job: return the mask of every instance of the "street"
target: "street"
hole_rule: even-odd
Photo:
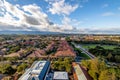
[[[96,57],[93,55],[85,49],[79,44],[76,44],[72,42],[72,44],[74,44],[76,48],[80,48],[82,52],[83,52],[87,55],[92,59]]]

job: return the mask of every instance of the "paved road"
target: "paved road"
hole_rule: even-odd
[[[82,52],[83,52],[87,55],[92,59],[96,57],[93,55],[85,49],[79,44],[80,45],[73,43],[71,44],[74,44],[76,48],[80,48]]]

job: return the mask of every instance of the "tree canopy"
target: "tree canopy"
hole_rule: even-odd
[[[119,80],[119,78],[117,77],[120,77],[116,74],[120,74],[120,73],[115,71],[115,69],[110,68],[105,64],[104,60],[100,60],[99,58],[94,58],[96,59],[88,60],[83,60],[81,63],[81,65],[87,68],[89,74],[93,79],[94,80],[117,80],[115,79]]]

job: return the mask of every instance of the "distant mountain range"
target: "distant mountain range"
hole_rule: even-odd
[[[59,32],[54,32],[42,31],[0,31],[0,34],[34,34],[32,35],[36,34],[40,35],[39,34],[43,35],[52,34],[64,34]]]
[[[0,31],[0,36],[1,34],[10,35],[14,34],[19,35],[25,35],[23,34],[30,35],[57,35],[62,34],[63,35],[67,35],[76,34],[74,33],[67,33],[57,32],[43,31]],[[120,35],[120,34],[97,34],[93,33],[95,34],[81,34],[82,35]],[[77,34],[76,32],[77,36],[79,34],[80,35],[80,33]]]

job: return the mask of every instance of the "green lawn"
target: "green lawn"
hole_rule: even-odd
[[[115,45],[105,45],[93,44],[81,44],[83,48],[87,49],[91,48],[95,48],[97,46],[101,46],[106,49],[112,49],[116,47]]]

